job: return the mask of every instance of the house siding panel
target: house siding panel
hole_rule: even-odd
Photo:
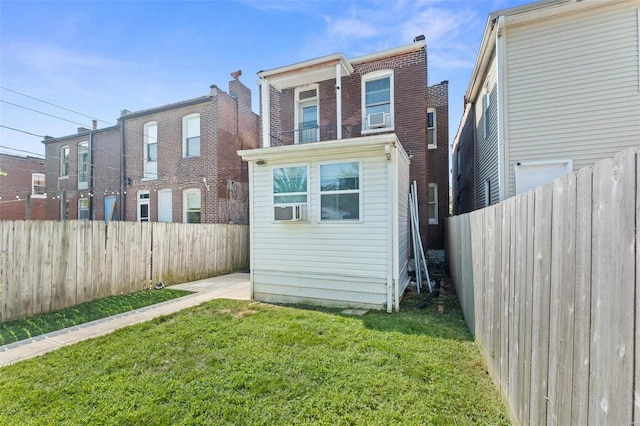
[[[628,1],[539,21],[507,28],[508,129],[507,140],[508,185],[506,195],[514,195],[515,186],[513,164],[519,161],[572,159],[574,170],[593,164],[600,159],[613,156],[616,152],[640,144],[640,121],[637,114],[640,110],[638,42],[638,2]]]

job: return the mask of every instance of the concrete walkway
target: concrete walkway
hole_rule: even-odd
[[[131,325],[140,323],[190,307],[196,306],[213,299],[222,298],[241,300],[250,300],[250,275],[246,273],[235,273],[172,286],[171,288],[188,290],[195,292],[194,294],[153,305],[72,327],[6,345],[0,347],[0,367],[38,356],[47,352],[88,339],[108,334],[118,329]]]

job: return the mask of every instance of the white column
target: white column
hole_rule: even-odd
[[[337,62],[336,67],[336,116],[337,114],[336,121],[337,130],[336,137],[338,140],[342,139],[342,117],[341,94],[341,64]]]
[[[269,83],[267,79],[263,78],[261,82],[262,124],[262,147],[270,147],[270,94]]]

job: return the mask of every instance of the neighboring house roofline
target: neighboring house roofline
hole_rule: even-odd
[[[341,76],[347,76],[352,74],[354,70],[354,65],[373,61],[395,56],[402,54],[420,50],[426,48],[426,42],[423,40],[418,40],[409,44],[361,56],[348,60],[343,53],[337,53],[316,58],[269,70],[263,70],[256,73],[260,79],[267,79],[272,86],[279,90],[288,88],[301,86],[310,82],[317,82],[335,78],[336,75],[335,66],[340,64],[341,72]],[[258,81],[258,85],[261,85],[261,81]]]
[[[381,51],[357,57],[350,60],[351,64],[356,65],[367,62],[383,59],[389,57],[396,56],[402,54],[420,50],[426,47],[426,42],[423,40],[419,40],[408,44]]]
[[[496,32],[500,30],[498,26],[498,18],[504,17],[504,26],[521,24],[586,9],[623,2],[628,0],[544,0],[515,7],[491,12],[488,17],[484,32],[468,88],[465,94],[465,103],[474,102],[485,78],[488,66],[496,45]]]
[[[89,130],[65,136],[57,137],[45,136],[45,139],[41,141],[44,144],[46,144],[78,138],[84,137],[89,135],[118,129],[120,127],[118,123],[116,125],[99,129],[89,129]]]
[[[199,104],[208,102],[212,100],[215,96],[213,92],[218,90],[216,85],[211,86],[212,94],[188,100],[178,102],[161,106],[143,110],[133,112],[129,112],[124,110],[120,118],[121,120],[125,120],[166,111],[170,110]]]

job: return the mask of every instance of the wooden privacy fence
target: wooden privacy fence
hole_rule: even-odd
[[[640,238],[638,234],[640,170],[638,150],[633,148],[547,185],[509,199],[497,205],[447,219],[447,248],[450,269],[468,323],[487,360],[490,373],[508,402],[513,418],[520,424],[568,424],[621,425],[640,424],[640,249]]]
[[[166,285],[200,279],[246,268],[249,263],[249,230],[248,225],[111,222],[107,225],[100,221],[0,221],[0,321],[30,316],[38,313],[49,312],[99,298],[146,289],[153,283],[162,282]]]

